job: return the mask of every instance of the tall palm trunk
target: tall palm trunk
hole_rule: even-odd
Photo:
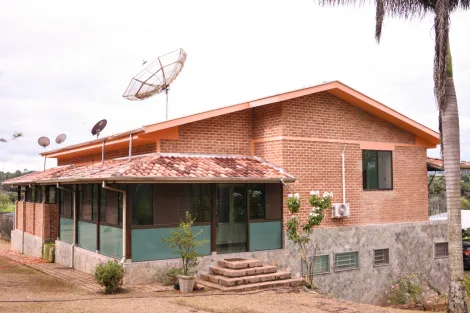
[[[444,158],[446,190],[446,198],[448,217],[448,232],[449,254],[450,279],[448,312],[457,313],[467,313],[468,311],[465,299],[465,289],[462,284],[464,276],[463,268],[462,247],[461,215],[460,198],[460,143],[459,122],[458,107],[454,82],[452,72],[452,64],[450,50],[448,48],[446,91],[445,105],[439,110],[442,123],[442,142],[444,149],[443,158]]]

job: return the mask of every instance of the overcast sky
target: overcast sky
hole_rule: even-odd
[[[67,133],[66,145],[93,139],[87,128],[102,118],[108,119],[108,125],[102,135],[108,135],[164,120],[164,94],[141,102],[131,102],[121,97],[131,77],[142,69],[142,59],[151,60],[160,55],[181,47],[187,51],[188,57],[184,69],[171,88],[169,116],[173,118],[233,104],[330,80],[339,80],[417,121],[433,129],[437,130],[437,113],[433,92],[432,74],[434,41],[431,17],[412,22],[386,18],[382,42],[377,46],[374,37],[375,24],[373,7],[332,9],[320,7],[310,0],[300,1],[174,1],[31,1],[2,1],[0,12],[0,137],[8,137],[15,131],[24,132],[24,138],[0,145],[0,170],[41,169],[43,160],[37,155],[43,150],[37,143],[38,136],[49,136],[53,142],[48,149],[58,148],[53,139],[60,133]],[[455,77],[460,113],[462,159],[470,160],[470,45],[468,38],[470,13],[457,12],[452,15],[451,38]],[[438,155],[438,151],[429,151],[429,155]],[[49,160],[48,167],[56,165]]]

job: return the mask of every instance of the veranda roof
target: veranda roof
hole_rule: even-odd
[[[104,181],[113,182],[215,182],[279,182],[291,182],[296,181],[294,177],[275,165],[256,157],[246,156],[216,155],[191,155],[155,153],[136,157],[107,160],[103,163],[99,163],[77,167],[73,165],[63,166],[29,174],[2,182],[7,185],[50,184],[61,183],[100,182]]]

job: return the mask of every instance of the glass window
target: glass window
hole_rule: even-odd
[[[348,252],[335,254],[335,271],[337,271],[355,269],[359,268],[359,252],[355,251],[357,252]]]
[[[441,243],[435,243],[435,258],[443,258],[448,257],[448,244],[447,242],[443,242]]]
[[[153,225],[153,199],[152,184],[138,184],[133,186],[132,201],[132,225]]]
[[[329,255],[316,255],[315,260],[314,267],[313,265],[314,274],[321,274],[330,272]],[[301,268],[302,276],[305,276],[307,272],[307,268],[305,262],[301,260]],[[312,257],[310,257],[311,261]]]
[[[122,193],[110,190],[102,189],[101,192],[100,222],[107,224],[116,225],[122,225]],[[114,188],[118,188],[115,184],[110,186]]]
[[[93,219],[92,206],[92,186],[91,184],[88,184],[84,185],[80,185],[79,188],[80,195],[79,198],[80,198],[79,205],[80,203],[79,210],[79,218],[82,220],[90,221]]]
[[[92,215],[91,219],[95,221],[97,219],[98,215],[99,197],[100,188],[99,184],[93,184],[92,187]]]
[[[196,219],[196,222],[211,222],[211,204],[212,200],[211,193],[211,189],[209,184],[191,184],[191,213],[192,217]]]
[[[374,265],[376,266],[389,265],[389,249],[378,249],[374,250]]]
[[[107,197],[108,191],[111,195],[112,191],[102,188],[100,198],[100,219],[99,217],[100,222],[102,222],[106,223],[106,217],[107,209],[106,205],[107,201]],[[117,205],[116,207],[116,212],[117,210]]]
[[[32,188],[26,187],[26,192],[25,190],[26,196],[26,202],[33,202],[33,197],[34,199],[33,194],[34,196]]]
[[[265,184],[250,184],[248,192],[249,201],[250,215],[250,219],[266,219],[266,191]]]
[[[191,184],[155,184],[153,186],[155,215],[154,222],[157,225],[166,225],[177,226],[181,220],[185,218],[185,212],[188,211],[192,214],[192,218],[198,218],[198,216],[194,216],[194,213],[199,214],[198,211],[192,212],[192,198],[191,196],[192,188]]]
[[[60,217],[69,218],[73,218],[73,196],[72,192],[63,190],[61,188],[60,193]],[[71,188],[71,186],[64,186],[64,188]]]
[[[387,151],[363,150],[363,190],[388,190],[393,189],[392,159],[392,151]]]
[[[51,204],[55,204],[57,203],[56,194],[56,187],[52,186],[48,186],[47,189],[48,203]]]
[[[246,185],[238,185],[238,184],[233,186],[233,198],[234,212],[233,210],[235,224],[236,223],[246,223],[247,221],[247,190]]]
[[[38,203],[42,203],[43,201],[43,197],[45,189],[45,186],[36,186],[34,190],[35,196],[35,200],[34,202]]]

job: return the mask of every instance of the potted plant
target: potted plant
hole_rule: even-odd
[[[191,218],[190,212],[186,212],[185,220],[181,220],[179,226],[174,230],[170,231],[170,236],[163,239],[163,242],[167,244],[168,248],[177,250],[172,252],[180,256],[182,263],[182,274],[177,276],[179,281],[180,291],[184,293],[192,292],[194,287],[195,275],[192,270],[198,265],[198,258],[202,256],[202,254],[198,254],[195,249],[198,246],[204,245],[209,241],[205,240],[196,240],[196,237],[200,235],[203,231],[202,229],[196,233],[191,233],[191,228],[195,220]]]

